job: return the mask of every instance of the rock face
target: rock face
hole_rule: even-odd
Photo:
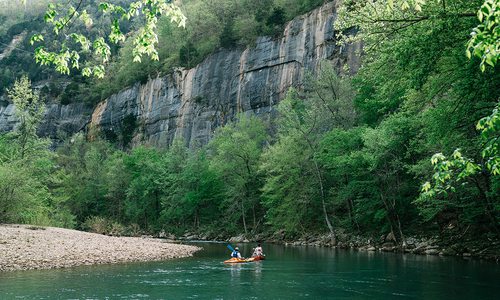
[[[38,129],[39,135],[50,138],[55,141],[56,141],[74,133],[84,130],[90,121],[90,117],[92,113],[92,108],[87,106],[82,103],[77,103],[66,105],[62,105],[53,103],[46,106],[44,119]],[[13,130],[17,124],[17,120],[15,114],[15,105],[0,101],[0,133]]]
[[[238,113],[256,114],[265,118],[272,116],[273,108],[285,95],[290,86],[301,86],[306,72],[315,72],[322,60],[327,60],[340,71],[346,65],[350,73],[358,71],[360,44],[343,47],[335,45],[333,22],[336,16],[338,3],[334,1],[295,19],[288,23],[281,38],[260,37],[255,46],[248,49],[220,50],[210,56],[197,66],[188,70],[180,69],[170,75],[151,79],[146,84],[137,84],[114,95],[99,104],[93,111],[89,126],[119,135],[124,126],[124,120],[135,120],[135,129],[133,141],[137,143],[145,143],[158,146],[168,146],[175,137],[182,137],[189,146],[208,143],[216,128],[235,118]],[[47,117],[73,128],[77,129],[76,116],[58,116],[57,111],[53,117],[49,112]],[[0,131],[6,129],[4,124],[12,124],[12,119],[0,106]],[[47,130],[58,131],[48,126]]]

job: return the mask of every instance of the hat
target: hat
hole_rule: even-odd
[[[235,247],[235,250],[239,250],[239,248],[237,247]]]

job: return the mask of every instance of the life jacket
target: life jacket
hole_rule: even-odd
[[[231,255],[231,257],[238,258],[238,251],[234,250]]]

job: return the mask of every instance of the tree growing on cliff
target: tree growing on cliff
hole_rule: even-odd
[[[16,107],[15,114],[19,121],[19,123],[15,131],[17,136],[17,140],[20,148],[20,156],[22,160],[27,153],[37,145],[39,141],[36,131],[43,117],[45,106],[38,92],[33,91],[30,80],[25,75],[15,82],[12,88],[7,90],[8,96]]]

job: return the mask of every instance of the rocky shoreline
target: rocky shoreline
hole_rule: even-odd
[[[500,241],[492,241],[487,244],[481,243],[477,241],[463,241],[451,243],[446,243],[442,241],[437,237],[416,237],[410,236],[405,238],[402,246],[398,246],[391,234],[377,238],[338,233],[335,242],[329,234],[311,234],[306,237],[290,240],[286,239],[281,231],[270,235],[263,234],[254,236],[250,239],[242,235],[226,238],[217,237],[212,239],[209,235],[200,235],[188,233],[180,237],[175,237],[168,234],[168,238],[184,240],[224,240],[231,243],[248,242],[256,242],[256,241],[277,243],[286,245],[303,246],[329,247],[334,248],[373,252],[382,252],[405,253],[420,255],[428,255],[451,256],[467,258],[474,258],[495,261],[500,264]]]
[[[41,227],[26,225],[0,225],[0,271],[64,268],[83,265],[107,264],[140,261],[151,261],[187,257],[191,256],[201,248],[193,246],[170,243],[163,239],[156,239],[148,237],[115,237],[67,229],[50,227]]]

